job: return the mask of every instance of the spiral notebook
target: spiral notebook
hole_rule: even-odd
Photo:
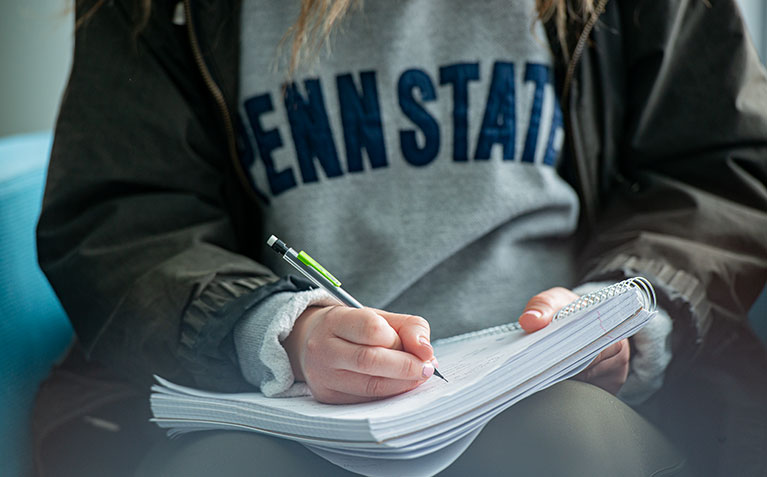
[[[433,345],[443,373],[450,381],[431,379],[414,390],[391,398],[363,404],[337,405],[321,404],[310,397],[268,398],[259,393],[221,394],[181,386],[158,377],[151,396],[152,420],[173,436],[200,430],[225,429],[253,431],[301,442],[314,452],[339,466],[364,475],[433,475],[447,466],[461,454],[491,418],[523,398],[580,372],[607,346],[634,334],[654,316],[655,294],[649,282],[641,277],[626,280],[584,296],[562,309],[550,325],[534,333],[525,333],[516,322],[436,341]]]

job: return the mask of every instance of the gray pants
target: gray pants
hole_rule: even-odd
[[[635,476],[676,475],[682,471],[684,459],[661,433],[629,407],[610,394],[591,385],[575,381],[565,381],[519,402],[492,420],[462,456],[439,475],[450,476],[529,475],[542,476]],[[291,476],[350,475],[344,470],[329,463],[296,443],[246,432],[205,432],[166,441],[154,447],[140,465],[138,474],[144,476],[239,476],[270,475]]]

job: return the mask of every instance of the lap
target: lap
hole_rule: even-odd
[[[506,475],[511,467],[520,475],[665,475],[664,471],[672,474],[684,462],[663,435],[643,418],[612,395],[593,386],[575,381],[566,381],[534,395],[516,404],[492,420],[462,456],[440,475]],[[189,476],[200,475],[236,476],[243,475],[344,475],[345,471],[317,456],[299,444],[281,439],[245,432],[221,431],[200,433],[161,443],[153,449],[141,464],[139,475]]]
[[[259,475],[302,476],[332,476],[353,475],[319,457],[301,445],[295,442],[244,431],[208,431],[192,434],[164,442],[153,448],[139,466],[136,476],[145,477],[163,476],[168,477],[208,477],[213,475],[223,477],[250,477]]]
[[[628,406],[611,394],[589,384],[571,380],[555,385],[516,404],[499,415],[490,422],[461,457],[440,475],[467,475],[478,472],[482,475],[507,475],[509,467],[516,469],[515,475],[621,475],[625,476],[672,475],[683,465],[684,459],[658,430]]]

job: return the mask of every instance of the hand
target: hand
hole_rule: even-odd
[[[427,321],[419,317],[392,313],[368,308],[358,309],[340,306],[310,307],[299,316],[292,331],[283,343],[290,359],[295,379],[307,383],[316,400],[328,403],[353,403],[373,400],[402,393],[418,386],[433,374],[435,364],[432,347],[429,343],[430,329]]]
[[[593,384],[613,394],[617,393],[625,382],[627,378],[629,370],[630,354],[630,347],[628,339],[624,339],[603,350],[586,369],[573,378]]]
[[[629,341],[625,339],[603,350],[589,366],[575,377],[576,379],[593,384],[613,394],[617,393],[625,382],[629,371],[630,350]],[[548,325],[552,320],[555,314],[564,306],[577,299],[578,295],[567,289],[561,287],[557,287],[545,291],[533,297],[527,304],[518,322],[526,332],[534,332]]]

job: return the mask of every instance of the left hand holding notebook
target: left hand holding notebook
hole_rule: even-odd
[[[414,388],[430,377],[434,373],[433,350],[429,342],[430,329],[427,322],[423,318],[364,308],[358,309],[342,306],[310,307],[297,320],[292,332],[284,342],[296,380],[305,381],[318,401],[329,403],[351,403],[368,401],[399,394]]]
[[[630,361],[630,345],[628,339],[625,339],[613,344],[601,352],[586,369],[574,377],[574,379],[590,383],[603,389],[613,394],[617,394],[625,382],[628,376]]]
[[[630,351],[629,341],[624,339],[603,350],[586,369],[574,378],[592,384],[616,395],[625,382],[629,371]],[[531,298],[520,317],[519,322],[523,329],[528,333],[536,331],[548,325],[560,309],[578,298],[578,295],[563,287],[555,287],[540,293]]]

